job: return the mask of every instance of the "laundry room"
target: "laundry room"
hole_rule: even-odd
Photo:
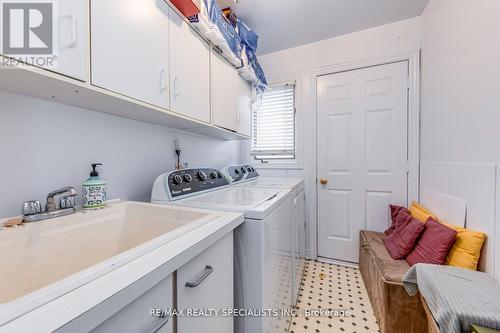
[[[495,88],[500,86],[500,1],[494,0],[43,0],[0,0],[0,248],[0,333],[90,332],[237,333],[407,332],[478,333],[500,332],[500,198],[498,168],[500,161],[500,105]]]

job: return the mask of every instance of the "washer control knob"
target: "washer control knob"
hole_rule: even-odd
[[[184,174],[184,180],[188,183],[192,181],[193,179],[191,175],[190,174],[186,174],[185,176]]]
[[[245,167],[241,167],[241,172],[245,174],[247,171]]]
[[[235,169],[234,172],[237,176],[240,172],[239,169]]]
[[[218,178],[218,176],[217,172],[213,171],[212,173],[211,171],[211,178],[214,179]]]
[[[219,172],[217,172],[217,175],[220,180],[222,178],[222,174]]]
[[[199,179],[202,180],[206,180],[207,178],[207,174],[203,171],[199,171],[198,174]]]
[[[173,179],[174,183],[178,185],[182,183],[183,182],[183,178],[179,175],[175,175]]]

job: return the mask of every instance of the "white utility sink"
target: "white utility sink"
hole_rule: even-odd
[[[47,293],[57,297],[59,293],[67,292],[120,266],[127,263],[152,250],[218,217],[217,215],[177,207],[131,202],[117,202],[102,210],[82,212],[56,219],[33,223],[17,228],[0,230],[0,263],[1,271],[0,296],[0,307],[7,307],[9,303],[25,299],[23,303],[39,303],[35,300],[41,297],[46,298]]]

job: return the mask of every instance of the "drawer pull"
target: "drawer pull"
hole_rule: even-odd
[[[156,327],[151,330],[151,333],[156,333],[160,331],[169,321],[170,317],[159,317],[162,319],[160,323],[158,323]]]
[[[194,288],[200,285],[214,270],[212,266],[207,265],[205,268],[205,271],[203,275],[195,282],[186,282],[185,286],[190,288]]]

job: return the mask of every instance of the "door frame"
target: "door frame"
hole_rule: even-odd
[[[408,105],[408,160],[409,164],[408,185],[408,203],[419,200],[419,188],[420,134],[420,50],[408,53],[361,60],[323,67],[316,69],[312,71],[313,82],[311,82],[312,94],[314,98],[315,120],[316,135],[315,142],[317,147],[318,110],[317,95],[317,80],[319,76],[334,74],[348,71],[389,64],[397,62],[407,61],[409,74]],[[315,155],[315,192],[314,190],[315,199],[313,204],[315,208],[314,218],[310,220],[309,258],[316,260],[319,259],[318,254],[318,199],[319,195],[318,188],[318,153],[316,148]]]

